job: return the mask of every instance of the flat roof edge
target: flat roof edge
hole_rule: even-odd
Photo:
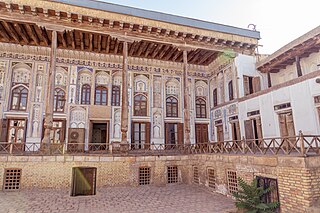
[[[227,25],[220,24],[212,22],[195,19],[176,15],[142,9],[126,6],[104,2],[92,0],[48,0],[53,2],[62,3],[76,6],[99,10],[122,14],[159,21],[175,24],[198,28],[208,30],[216,31],[230,34],[234,34],[251,38],[260,39],[260,32],[231,26]]]

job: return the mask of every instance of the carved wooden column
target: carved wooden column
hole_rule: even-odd
[[[121,117],[121,143],[123,144],[127,144],[128,142],[127,136],[128,128],[128,69],[127,71],[128,63],[128,43],[127,41],[123,41],[123,60],[122,79],[122,98]]]
[[[57,31],[53,30],[52,33],[52,39],[50,57],[50,64],[48,76],[47,89],[47,95],[45,101],[46,105],[45,107],[44,132],[44,136],[42,142],[44,144],[49,144],[50,142],[50,132],[53,126],[53,115],[54,97],[55,83],[56,63],[57,40]]]
[[[184,100],[184,128],[185,142],[186,144],[190,144],[191,143],[190,138],[190,103],[189,94],[188,75],[188,64],[187,53],[187,49],[183,49],[183,82]]]

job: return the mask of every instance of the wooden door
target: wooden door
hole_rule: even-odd
[[[80,196],[95,195],[96,193],[96,173],[97,169],[93,167],[75,167],[73,168],[73,172],[72,191],[71,196]]]
[[[232,137],[234,141],[239,141],[241,140],[241,136],[240,129],[239,121],[234,121],[236,122],[231,122],[232,130]]]
[[[223,142],[224,140],[223,125],[218,125],[220,126],[216,126],[217,130],[217,141],[219,142]]]
[[[133,122],[132,125],[132,141],[131,148],[134,149],[143,149],[147,148],[147,150],[150,146],[150,131],[151,131],[149,122]]]
[[[206,124],[197,124],[195,125],[196,131],[196,142],[197,144],[202,143],[208,143],[208,125]]]

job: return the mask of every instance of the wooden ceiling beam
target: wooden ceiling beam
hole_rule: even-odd
[[[71,43],[72,49],[76,49],[76,48],[75,33],[73,29],[72,31],[68,32],[70,33]]]
[[[154,49],[155,45],[154,43],[149,43],[148,47],[145,52],[144,57],[148,57],[148,56],[152,49]]]
[[[67,42],[66,36],[66,32],[64,31],[65,32],[60,32],[62,44],[64,48],[67,48],[68,47]]]
[[[7,32],[12,36],[16,43],[20,43],[20,41],[19,37],[16,32],[11,25],[11,24],[4,21],[2,21],[2,23]]]
[[[133,54],[135,50],[136,44],[137,46],[139,42],[134,41],[129,48],[128,54],[129,56],[133,56]]]
[[[163,60],[169,60],[172,56],[178,49],[177,47],[172,46],[172,48],[166,56],[164,56]]]
[[[40,41],[35,31],[33,26],[28,24],[25,25],[25,26],[27,30],[28,31],[30,36],[35,43],[36,45],[40,45]]]
[[[48,37],[46,29],[42,27],[39,28],[42,36],[42,38],[46,46],[49,46],[50,42],[49,37]]]
[[[136,55],[139,57],[146,49],[148,45],[148,42],[144,41],[142,41],[142,43],[139,48]]]
[[[118,52],[120,41],[117,39],[115,39],[115,45],[114,50],[114,54],[117,54]]]
[[[110,45],[111,41],[111,36],[107,36],[106,49],[105,53],[106,52],[108,54],[110,50],[110,47],[111,43]]]
[[[84,38],[84,33],[83,32],[79,32],[80,40],[80,47],[82,51],[85,49]]]
[[[157,44],[157,46],[155,50],[153,52],[151,56],[152,58],[156,58],[154,57],[159,53],[160,49],[165,45],[163,44]]]
[[[208,53],[199,60],[198,64],[200,64],[200,65],[207,61],[209,58],[218,53],[214,52],[210,52]]]
[[[164,49],[163,47],[163,51],[162,49],[161,51],[158,58],[161,60],[163,57],[172,46],[170,45],[166,45]]]
[[[102,35],[100,34],[99,33],[98,38],[97,44],[98,52],[101,52],[102,46],[101,42],[102,44]]]
[[[11,40],[10,37],[7,32],[3,26],[1,22],[0,23],[0,33],[2,36],[3,37],[9,42]]]
[[[172,61],[176,62],[177,58],[181,55],[182,55],[183,52],[181,51],[177,51],[175,55],[173,56]]]
[[[19,34],[22,38],[26,44],[29,44],[30,40],[27,33],[21,25],[17,23],[16,23],[12,26],[14,26],[17,32],[17,34]]]

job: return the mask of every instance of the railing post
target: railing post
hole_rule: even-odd
[[[303,155],[307,154],[305,152],[304,140],[304,136],[301,130],[299,132],[299,140],[300,144],[301,154]]]
[[[62,154],[65,155],[66,143],[63,143],[62,150]]]
[[[14,143],[10,142],[9,153],[12,154],[13,150],[13,144]]]
[[[242,152],[244,155],[245,151],[246,145],[246,140],[244,136],[242,138],[243,143],[242,144]]]

